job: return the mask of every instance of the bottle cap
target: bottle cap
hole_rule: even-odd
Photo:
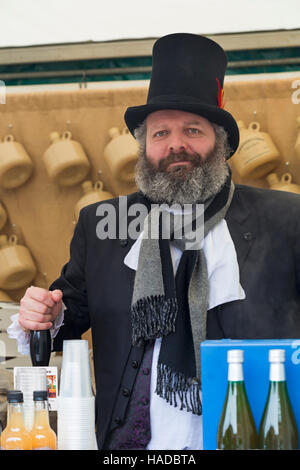
[[[270,349],[269,352],[269,362],[285,362],[285,350],[283,349]]]
[[[40,391],[34,391],[33,394],[33,400],[36,401],[46,401],[48,398],[48,391],[46,390],[42,390]]]
[[[7,391],[7,399],[9,403],[22,403],[23,401],[23,394],[21,391],[17,390],[10,390],[12,391]]]
[[[227,362],[230,363],[239,363],[244,361],[244,352],[243,350],[231,349],[233,350],[228,350],[227,355]]]

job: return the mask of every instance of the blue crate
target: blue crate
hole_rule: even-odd
[[[269,368],[268,353],[269,349],[283,349],[287,352],[285,366],[288,391],[300,435],[300,340],[291,339],[281,340],[234,340],[224,339],[222,340],[206,340],[201,345],[201,370],[203,413],[203,446],[205,450],[212,450],[216,449],[217,430],[226,395],[228,370],[227,353],[228,349],[242,349],[244,353],[244,376],[246,391],[257,429],[258,430],[267,397],[269,382]]]

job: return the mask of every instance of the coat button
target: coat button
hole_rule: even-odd
[[[250,232],[245,232],[243,236],[245,240],[250,241],[252,238],[252,233]]]
[[[120,417],[116,417],[114,420],[114,422],[118,425],[119,425],[123,422],[122,421]]]
[[[120,246],[122,247],[126,247],[128,243],[128,240],[126,239],[120,239]]]
[[[122,395],[125,397],[129,397],[130,393],[130,391],[126,388],[125,387],[122,391]]]
[[[150,369],[148,368],[146,368],[142,370],[143,374],[145,375],[149,375],[150,371]]]
[[[146,398],[142,400],[142,404],[146,406],[149,404],[149,400]]]
[[[134,369],[138,368],[138,361],[134,360],[133,360],[131,364],[133,368],[136,368]]]

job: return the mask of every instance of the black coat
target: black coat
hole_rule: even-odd
[[[124,258],[135,241],[130,239],[111,239],[101,240],[97,237],[96,228],[99,218],[96,214],[98,203],[82,208],[70,247],[70,260],[63,268],[60,276],[49,289],[61,289],[66,307],[64,323],[54,341],[54,350],[61,351],[63,339],[79,338],[90,326],[92,330],[96,387],[96,414],[98,447],[102,448],[106,433],[122,423],[130,396],[143,354],[143,348],[131,347],[131,323],[130,308],[135,272],[124,264]],[[300,338],[300,195],[236,185],[234,196],[226,217],[229,230],[235,245],[240,271],[241,284],[246,294],[246,299],[230,302],[217,307],[208,312],[207,327],[207,339],[231,338],[235,339]],[[128,195],[128,206],[134,203],[143,203],[145,198],[139,193]],[[118,198],[109,201],[118,209]]]

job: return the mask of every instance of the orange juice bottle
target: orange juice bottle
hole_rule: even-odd
[[[17,391],[13,390],[7,392],[7,398],[8,402],[7,411],[7,425],[1,435],[1,448],[4,450],[32,450],[32,445],[30,433],[26,431],[24,423],[23,398],[23,394],[21,391]]]
[[[56,436],[55,432],[51,428],[49,422],[48,397],[48,392],[45,390],[41,391],[33,391],[34,409],[34,422],[33,427],[31,431],[32,447],[33,450],[56,450]]]

